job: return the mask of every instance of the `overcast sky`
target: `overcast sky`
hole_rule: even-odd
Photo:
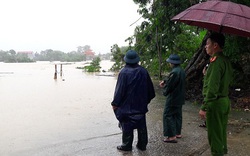
[[[131,0],[0,0],[0,49],[5,51],[13,49],[17,52],[20,51],[30,51],[39,52],[46,49],[59,50],[65,52],[76,51],[78,46],[90,45],[92,50],[96,53],[105,53],[110,52],[110,47],[114,44],[121,46],[129,45],[124,40],[133,34],[135,26],[139,25],[140,21],[132,26],[129,26],[133,23],[140,17],[137,12],[138,6]]]

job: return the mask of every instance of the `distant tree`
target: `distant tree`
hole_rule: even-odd
[[[8,52],[7,50],[7,54],[5,58],[5,62],[12,63],[16,62],[16,52],[13,50],[9,50]]]
[[[29,54],[22,53],[18,53],[16,56],[16,61],[19,62],[35,62],[29,58],[28,55]]]
[[[8,54],[7,53],[7,52],[0,50],[0,62],[5,62],[6,59]]]
[[[77,52],[80,53],[84,52],[83,51],[83,47],[82,46],[78,46],[77,48]]]
[[[78,62],[86,60],[86,56],[81,52],[77,52],[73,51],[68,53],[65,55],[64,61],[71,62]]]
[[[12,49],[8,51],[10,52],[9,53],[12,55],[16,55],[16,51]]]
[[[60,51],[53,51],[52,49],[48,49],[44,51],[41,51],[41,57],[43,61],[63,61],[63,60],[65,53],[64,53]]]
[[[87,50],[91,49],[89,45],[85,45],[84,47],[83,45],[83,52],[87,51]]]

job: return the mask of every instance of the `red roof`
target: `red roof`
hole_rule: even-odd
[[[91,49],[88,50],[87,49],[84,53],[85,55],[90,56],[94,56],[95,55],[94,51],[93,53]]]

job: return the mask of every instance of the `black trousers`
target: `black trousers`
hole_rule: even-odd
[[[122,130],[122,146],[126,147],[127,148],[132,148],[133,141],[134,137],[134,129],[137,129],[138,139],[137,146],[142,149],[145,149],[148,143],[148,138],[146,122],[146,118],[145,114],[138,114],[140,115],[135,115],[129,116],[123,121],[120,122]]]

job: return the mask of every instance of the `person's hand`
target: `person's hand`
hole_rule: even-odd
[[[199,114],[202,119],[206,119],[206,111],[201,110],[200,109]]]
[[[164,81],[161,81],[159,84],[160,87],[164,87]]]
[[[113,110],[115,110],[119,107],[116,106],[112,106]]]
[[[204,77],[206,75],[207,67],[208,69],[208,64],[203,68],[203,72],[202,70]]]
[[[206,75],[206,67],[204,67],[203,70],[203,75]]]

